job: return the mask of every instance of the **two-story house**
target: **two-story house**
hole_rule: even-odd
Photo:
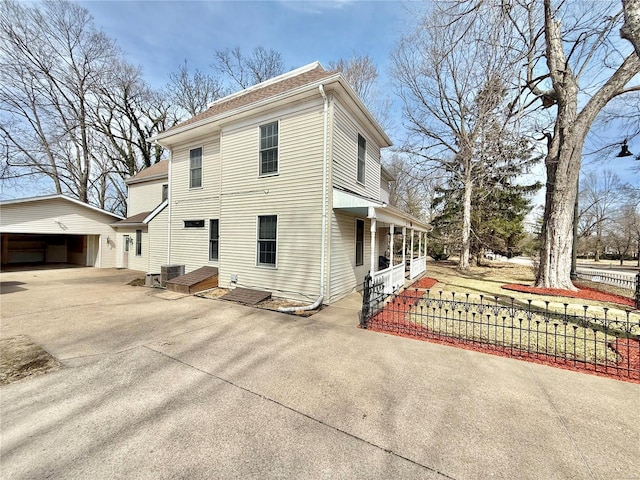
[[[359,288],[369,271],[391,289],[403,283],[405,276],[405,251],[414,277],[425,271],[425,224],[388,205],[390,175],[380,165],[380,149],[391,145],[391,141],[340,73],[326,71],[316,62],[216,101],[204,112],[151,138],[170,151],[168,166],[168,206],[160,212],[167,217],[166,263],[185,264],[187,272],[206,265],[218,267],[220,287],[239,286],[271,291],[273,295],[312,302],[330,303]],[[139,228],[144,252],[144,218]],[[381,258],[386,252],[391,261],[388,266]],[[151,244],[156,240],[148,229]]]

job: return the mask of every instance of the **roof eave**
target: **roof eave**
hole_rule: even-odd
[[[61,199],[106,215],[123,220],[126,218],[119,215],[102,209],[100,208],[62,194],[52,194],[43,196],[29,197],[18,199],[1,200],[0,205],[8,205],[50,200],[57,199]]]
[[[157,180],[166,179],[168,179],[168,173],[164,173],[162,174],[157,174],[144,177],[137,179],[134,177],[125,180],[125,184],[129,185],[134,184]]]
[[[146,140],[150,142],[157,142],[164,146],[168,146],[169,144],[164,145],[161,141],[166,139],[212,123],[218,122],[227,118],[260,108],[275,102],[315,89],[329,81],[333,82],[341,75],[337,74],[313,82],[302,86],[267,98],[220,114],[212,116],[190,124],[163,132],[161,132]]]

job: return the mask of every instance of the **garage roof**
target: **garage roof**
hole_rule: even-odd
[[[116,219],[122,220],[124,217],[83,202],[73,198],[60,194],[56,194],[54,195],[40,196],[23,198],[19,199],[3,200],[0,201],[0,207],[6,205],[11,205],[32,202],[44,201],[57,199],[67,201],[85,208],[111,216]]]

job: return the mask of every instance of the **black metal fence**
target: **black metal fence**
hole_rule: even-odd
[[[417,338],[430,339],[469,346],[482,350],[492,350],[504,355],[540,360],[549,363],[565,365],[571,368],[596,371],[640,381],[640,315],[629,311],[618,311],[614,314],[611,309],[544,302],[539,306],[532,300],[521,302],[514,299],[439,292],[435,295],[428,291],[410,290],[386,296],[380,288],[369,281],[365,286],[361,325],[364,328]]]

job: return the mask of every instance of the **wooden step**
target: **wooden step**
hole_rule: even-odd
[[[183,275],[179,276],[167,281],[166,286],[167,289],[174,292],[186,294],[191,294],[217,287],[218,285],[218,268],[215,267],[205,266]]]

